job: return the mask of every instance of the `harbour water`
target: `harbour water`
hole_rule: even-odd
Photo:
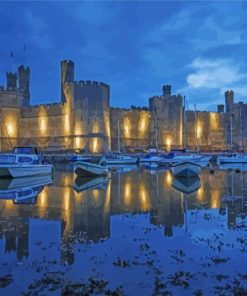
[[[0,295],[227,295],[247,295],[247,275],[246,271],[247,251],[247,173],[236,170],[216,169],[212,173],[206,168],[202,171],[200,179],[196,179],[190,184],[180,183],[173,179],[169,170],[152,170],[134,166],[124,169],[114,169],[108,178],[91,180],[77,179],[70,166],[57,166],[52,179],[36,180],[24,179],[19,182],[0,180]]]

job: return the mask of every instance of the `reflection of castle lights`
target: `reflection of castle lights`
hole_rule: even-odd
[[[45,187],[41,193],[40,192],[39,198],[39,202],[41,207],[46,207],[47,205],[47,192]]]
[[[81,145],[80,140],[80,138],[78,137],[76,137],[75,142],[75,149],[79,149]]]
[[[104,208],[104,214],[105,214],[109,213],[110,209],[110,205],[111,193],[111,179],[110,179],[107,186],[106,191],[105,199]]]
[[[97,189],[93,190],[92,191],[93,198],[96,203],[99,201],[99,190]]]
[[[5,208],[8,209],[12,209],[14,206],[14,204],[12,200],[5,200]]]
[[[149,203],[148,194],[144,184],[140,184],[139,191],[140,202],[141,204],[142,210],[146,211],[147,210],[149,209]]]
[[[211,208],[220,208],[220,194],[218,190],[214,190],[211,195]]]
[[[131,200],[131,185],[130,181],[127,181],[125,185],[124,186],[124,202],[125,206],[130,206]]]
[[[94,138],[93,141],[93,153],[96,153],[98,150],[98,138]]]
[[[198,189],[197,194],[197,198],[199,202],[202,202],[204,199],[204,188],[202,186]]]
[[[64,200],[64,207],[65,211],[68,211],[70,207],[70,189],[68,188],[64,188],[64,196],[63,194]]]
[[[165,187],[171,187],[172,181],[172,176],[170,171],[167,171],[164,176],[165,176]]]

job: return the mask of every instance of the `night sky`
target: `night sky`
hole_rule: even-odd
[[[60,60],[71,59],[75,64],[75,80],[100,80],[111,86],[111,106],[127,107],[131,105],[147,105],[149,96],[161,94],[161,84],[172,84],[173,93],[185,94],[191,109],[194,102],[200,110],[216,110],[216,104],[224,102],[224,92],[228,89],[234,89],[237,100],[247,101],[247,2],[230,2],[216,1],[188,2],[184,1],[162,2],[121,1],[117,2],[20,2],[0,2],[0,84],[5,84],[5,72],[14,70],[21,63],[31,66],[31,104],[54,102],[60,101]],[[9,56],[13,51],[13,59]]]

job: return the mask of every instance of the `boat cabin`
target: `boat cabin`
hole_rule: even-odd
[[[37,153],[37,148],[31,147],[15,147],[12,153],[8,153],[0,154],[0,163],[3,164],[28,164],[37,164],[39,163],[39,159]]]

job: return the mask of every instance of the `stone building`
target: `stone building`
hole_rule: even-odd
[[[234,103],[234,91],[226,91],[225,96],[225,105],[218,105],[218,112],[194,111],[184,111],[184,98],[180,95],[173,95],[171,91],[171,85],[163,85],[161,95],[152,96],[149,100],[149,107],[110,108],[110,86],[102,82],[84,80],[76,81],[74,77],[74,62],[65,59],[61,64],[61,103],[32,105],[30,99],[30,68],[21,65],[16,73],[6,72],[7,80],[6,87],[0,86],[0,151],[10,151],[15,145],[26,146],[36,146],[41,150],[51,151],[78,150],[94,153],[98,153],[118,149],[119,142],[121,150],[147,149],[149,147],[157,147],[164,150],[185,148],[193,150],[224,150],[228,149],[241,150],[247,145],[247,132],[244,124],[247,112],[247,105],[241,102]]]

